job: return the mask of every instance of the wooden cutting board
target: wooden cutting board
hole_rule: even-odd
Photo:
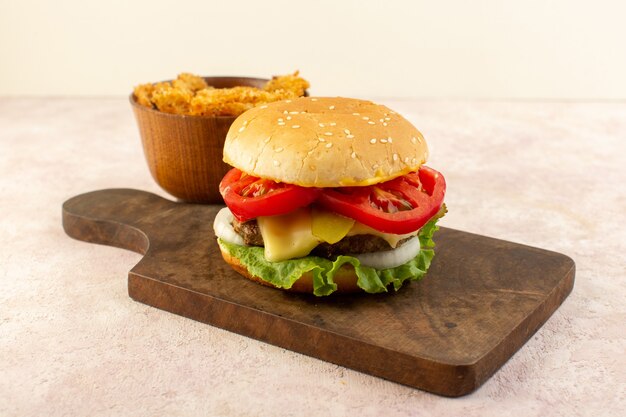
[[[286,292],[262,286],[239,276],[222,260],[212,228],[213,218],[221,206],[176,203],[143,191],[127,189],[110,189],[83,194],[66,201],[63,206],[63,226],[69,236],[84,241],[120,247],[144,254],[142,259],[128,274],[129,297],[143,303],[288,349],[386,379],[446,396],[462,396],[478,388],[522,346],[566,298],[573,288],[575,265],[569,257],[553,252],[442,227],[435,236],[437,256],[423,281],[406,284],[400,291],[376,295],[334,295],[324,298]]]

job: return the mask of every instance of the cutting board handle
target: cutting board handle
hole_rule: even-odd
[[[65,232],[71,237],[79,240],[122,248],[145,254],[149,249],[155,219],[163,217],[176,203],[169,201],[151,193],[130,189],[105,189],[75,196],[64,203],[62,209],[62,221]]]

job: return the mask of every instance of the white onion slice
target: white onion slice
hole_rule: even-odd
[[[240,245],[244,245],[243,239],[240,235],[235,232],[232,226],[232,222],[234,219],[232,212],[226,207],[218,212],[215,218],[214,224],[213,226],[215,234],[218,237],[229,243]]]
[[[378,269],[385,269],[399,266],[409,261],[418,255],[420,248],[419,238],[416,236],[405,243],[401,246],[391,250],[377,252],[349,255],[358,259],[362,265]]]

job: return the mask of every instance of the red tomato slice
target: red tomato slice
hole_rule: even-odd
[[[419,171],[379,184],[363,187],[345,187],[324,189],[317,202],[327,209],[354,219],[383,233],[404,234],[416,231],[438,212],[443,202],[446,188],[445,179],[440,173],[426,166],[422,166]]]
[[[268,216],[285,214],[310,204],[320,196],[320,190],[316,188],[309,188],[262,179],[247,174],[233,167],[224,177],[220,183],[219,190],[225,202],[237,220],[243,222],[261,216]]]

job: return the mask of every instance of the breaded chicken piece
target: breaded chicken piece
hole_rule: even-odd
[[[190,104],[193,97],[193,93],[185,89],[176,88],[166,83],[161,83],[156,86],[152,94],[152,101],[158,110],[168,113],[185,115],[190,113]]]
[[[192,92],[196,92],[200,90],[205,89],[209,87],[205,80],[201,77],[188,73],[182,73],[178,75],[177,79],[172,82],[172,85],[176,88],[186,89]]]
[[[275,92],[280,95],[290,95],[292,94],[296,97],[301,97],[310,86],[309,82],[299,76],[299,71],[297,71],[292,74],[283,76],[274,76],[264,87],[265,91]]]
[[[134,88],[134,95],[138,103],[147,107],[153,108],[152,98],[152,94],[154,90],[155,86],[150,83],[146,83],[148,84],[143,84],[139,85]]]
[[[235,88],[213,89],[207,89],[199,91],[191,102],[191,114],[196,115],[205,115],[236,116],[260,103],[264,103],[271,99],[271,94],[262,90],[251,87],[233,87]]]
[[[221,116],[237,116],[255,106],[271,102],[303,96],[310,83],[299,76],[298,70],[294,74],[273,77],[262,89],[251,87],[216,88],[209,86],[203,78],[189,73],[181,73],[173,82],[163,82],[155,84],[143,84],[135,87],[134,94],[138,103],[168,113],[188,115]]]

